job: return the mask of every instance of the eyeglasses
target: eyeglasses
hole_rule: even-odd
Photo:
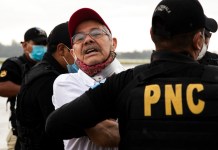
[[[94,29],[93,29],[88,33],[78,33],[73,36],[72,39],[73,44],[77,44],[83,42],[88,34],[91,38],[96,39],[100,38],[104,35],[108,35],[108,34],[105,30],[96,28]]]

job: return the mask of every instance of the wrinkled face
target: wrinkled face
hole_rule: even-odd
[[[104,27],[99,23],[95,21],[91,20],[83,22],[77,26],[75,34],[76,33],[77,34],[81,33],[85,33],[84,39],[80,35],[78,39],[83,39],[78,42],[77,42],[73,44],[74,53],[79,60],[80,60],[87,65],[95,65],[104,62],[108,57],[110,53],[110,51],[114,51],[116,46],[116,39],[112,38],[108,30],[107,32]],[[99,29],[102,31],[102,35],[99,36],[99,33],[94,29]]]

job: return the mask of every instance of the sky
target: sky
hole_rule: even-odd
[[[111,29],[113,37],[116,37],[118,41],[118,45],[116,51],[123,52],[131,52],[136,51],[151,50],[155,49],[154,45],[150,37],[150,32],[152,15],[155,8],[160,1],[161,0],[2,0],[0,7],[0,43],[6,45],[10,45],[14,41],[18,42],[23,41],[23,37],[26,30],[32,27],[39,27],[45,30],[49,34],[52,29],[57,25],[63,22],[68,21],[70,17],[76,10],[84,7],[88,7],[93,9],[99,13]],[[202,5],[204,9],[205,14],[209,17],[213,18],[218,21],[218,15],[217,2],[214,0],[199,0]],[[218,53],[218,32],[213,34],[211,40],[210,39],[209,51]]]

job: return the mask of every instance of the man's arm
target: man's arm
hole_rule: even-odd
[[[7,97],[9,97],[16,96],[20,90],[20,85],[14,83],[10,81],[3,81],[5,82],[0,82],[0,96]]]
[[[20,90],[20,86],[22,78],[21,76],[22,76],[21,66],[10,58],[9,58],[2,64],[0,72],[0,96],[7,97],[12,97],[16,96],[19,92]]]

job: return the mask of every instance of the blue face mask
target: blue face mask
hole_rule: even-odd
[[[47,47],[45,46],[37,45],[33,45],[32,47],[32,51],[33,52],[29,53],[30,58],[34,60],[34,61],[38,61],[42,60],[42,59],[44,55],[47,50]]]
[[[63,57],[64,61],[68,64],[66,65],[67,67],[68,72],[71,73],[77,73],[79,69],[77,65],[76,65],[74,61],[74,64],[69,64],[67,60],[66,60],[64,56]]]
[[[73,64],[69,65],[71,64],[67,64],[67,68],[69,73],[77,73],[79,69],[77,65],[75,63]]]

